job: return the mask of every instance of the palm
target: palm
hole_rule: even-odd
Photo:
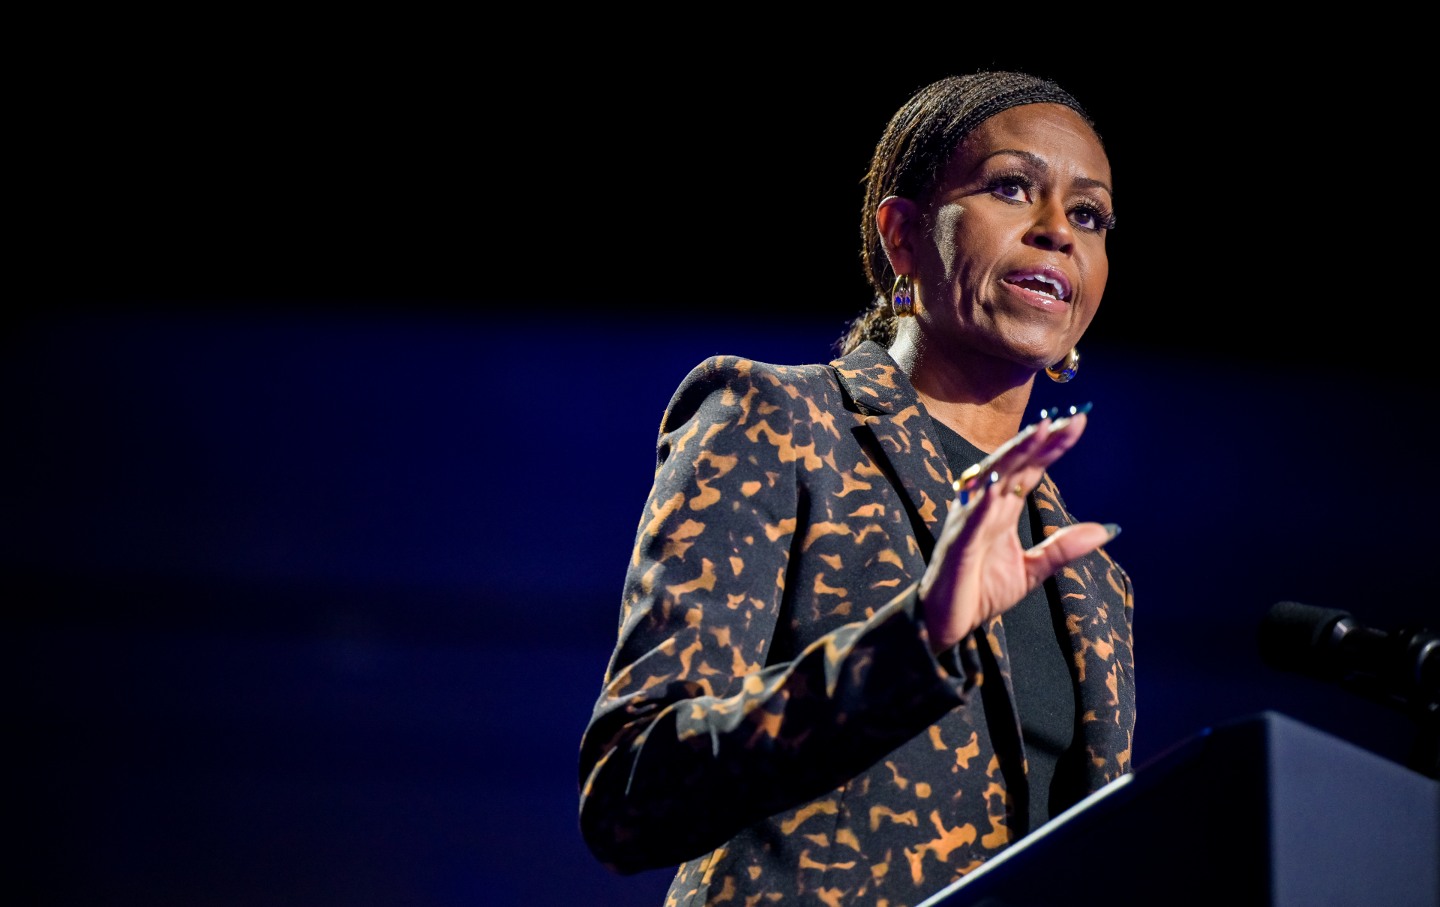
[[[922,608],[933,646],[939,651],[954,644],[984,622],[1014,606],[1032,590],[1068,562],[1092,551],[1109,539],[1109,531],[1099,523],[1080,523],[1062,528],[1028,551],[1022,545],[1017,531],[1027,495],[1037,486],[1045,469],[1078,442],[1088,420],[1085,413],[1052,422],[1046,419],[1024,430],[979,464],[978,478],[950,510],[920,588]]]

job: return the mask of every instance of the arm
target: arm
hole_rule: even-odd
[[[804,557],[799,535],[803,450],[813,449],[813,422],[773,373],[744,362],[714,359],[689,375],[672,400],[660,432],[657,469],[625,583],[620,639],[581,749],[581,828],[598,858],[626,872],[680,863],[720,845],[745,826],[834,789],[964,701],[966,664],[954,659],[946,670],[937,662],[917,613],[914,583],[869,617],[815,638],[790,660],[766,665],[777,621],[791,619],[786,604],[791,558]]]

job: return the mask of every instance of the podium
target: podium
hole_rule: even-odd
[[[1437,907],[1440,903],[1440,782],[1276,712],[1263,712],[1203,731],[1075,805],[970,874],[923,902],[919,907],[1153,907],[1157,905],[1211,905],[1271,907]]]

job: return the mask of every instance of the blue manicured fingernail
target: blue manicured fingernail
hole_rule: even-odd
[[[1039,414],[1040,421],[1048,419],[1056,419],[1062,416],[1068,417],[1090,412],[1093,406],[1093,402],[1087,402],[1080,406],[1071,406],[1063,408],[1058,406],[1051,409],[1042,409]]]

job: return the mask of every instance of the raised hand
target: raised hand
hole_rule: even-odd
[[[1119,526],[1084,521],[1060,529],[1027,551],[1018,535],[1019,519],[1028,495],[1039,483],[1045,470],[1078,442],[1087,424],[1087,408],[1060,418],[1046,417],[1024,429],[980,463],[965,472],[955,484],[957,497],[948,514],[930,562],[919,586],[921,609],[933,649],[938,653],[955,644],[990,618],[1009,609],[1068,562],[1093,551],[1118,534]]]

